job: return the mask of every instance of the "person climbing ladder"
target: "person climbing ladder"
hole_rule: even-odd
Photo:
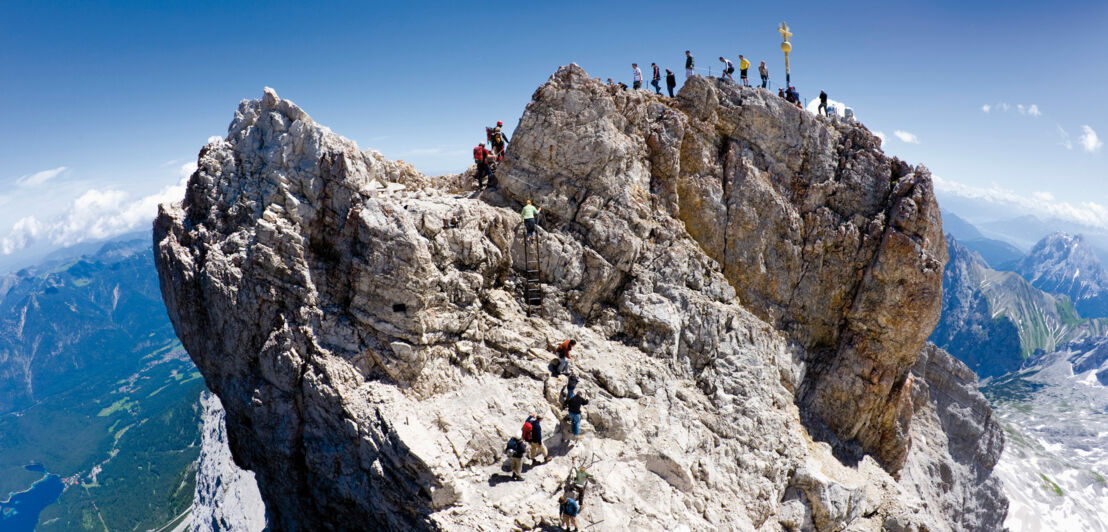
[[[526,236],[530,237],[534,236],[536,228],[536,221],[535,217],[540,211],[538,208],[534,207],[531,200],[527,200],[525,205],[521,211],[521,216],[526,227]]]

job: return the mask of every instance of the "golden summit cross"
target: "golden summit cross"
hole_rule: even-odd
[[[786,23],[783,21],[777,31],[781,34],[784,42],[788,42],[792,34],[789,29]]]

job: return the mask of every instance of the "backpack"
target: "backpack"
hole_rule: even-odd
[[[532,433],[533,427],[530,421],[526,421],[522,428],[522,437],[523,441],[531,441],[532,437]]]
[[[480,146],[475,147],[473,153],[475,162],[484,162],[485,158],[484,149]]]
[[[548,365],[548,369],[554,378],[559,377],[561,373],[560,370],[560,364],[561,366],[560,358],[554,358]]]
[[[495,128],[490,127],[486,127],[486,139],[488,142],[492,142],[493,134],[493,129]]]
[[[513,437],[508,440],[505,451],[509,453],[520,454],[524,453],[523,452],[523,442],[517,438]]]
[[[502,143],[502,136],[501,132],[497,131],[494,131],[493,136],[493,138],[491,142],[498,145]]]

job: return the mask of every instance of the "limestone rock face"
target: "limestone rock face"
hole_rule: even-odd
[[[763,90],[753,90],[696,76],[687,81],[674,103],[639,90],[627,92],[589,80],[582,69],[562,68],[533,97],[515,133],[502,186],[513,200],[535,197],[550,207],[547,219],[555,226],[575,231],[624,276],[646,243],[673,239],[653,228],[674,218],[721,269],[744,306],[808,349],[809,371],[802,385],[803,403],[843,440],[857,440],[894,471],[904,461],[911,394],[904,386],[908,372],[940,314],[942,271],[947,252],[928,170],[883,157],[878,140],[862,127],[824,121]],[[577,310],[588,317],[593,309],[579,304]]]
[[[201,397],[203,412],[203,424],[200,456],[198,462],[196,488],[188,530],[192,532],[260,532],[266,528],[265,509],[253,472],[240,470],[234,463],[227,441],[223,406],[215,395],[205,392]]]
[[[884,158],[865,129],[814,118],[757,89],[740,89],[693,77],[676,100],[610,89],[573,64],[557,71],[528,104],[499,173],[500,190],[456,196],[453,181],[429,179],[332,134],[274,92],[241,104],[227,138],[204,147],[183,203],[161,206],[154,235],[163,294],[177,333],[227,410],[227,428],[236,461],[255,472],[274,530],[421,529],[474,530],[539,529],[557,522],[556,499],[575,463],[594,473],[579,521],[605,529],[874,530],[893,524],[907,530],[962,530],[1003,521],[1003,497],[961,498],[970,508],[954,516],[940,510],[952,489],[904,464],[948,464],[957,487],[990,483],[991,461],[945,451],[981,433],[946,428],[942,408],[982,400],[970,386],[951,398],[924,393],[932,375],[914,366],[937,316],[945,246],[927,172]],[[558,398],[566,381],[546,372],[551,347],[569,336],[578,340],[571,365],[587,398],[580,441],[573,446]],[[522,305],[523,231],[517,210],[526,198],[542,208],[538,234],[544,307],[530,317]],[[509,481],[504,445],[529,413],[544,414],[543,434],[553,462],[524,469],[524,481]]]

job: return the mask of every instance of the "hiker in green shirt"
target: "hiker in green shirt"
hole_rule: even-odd
[[[530,237],[534,235],[536,227],[535,215],[539,213],[539,209],[533,206],[531,200],[527,200],[526,203],[521,212],[521,216],[526,226],[526,236]]]

